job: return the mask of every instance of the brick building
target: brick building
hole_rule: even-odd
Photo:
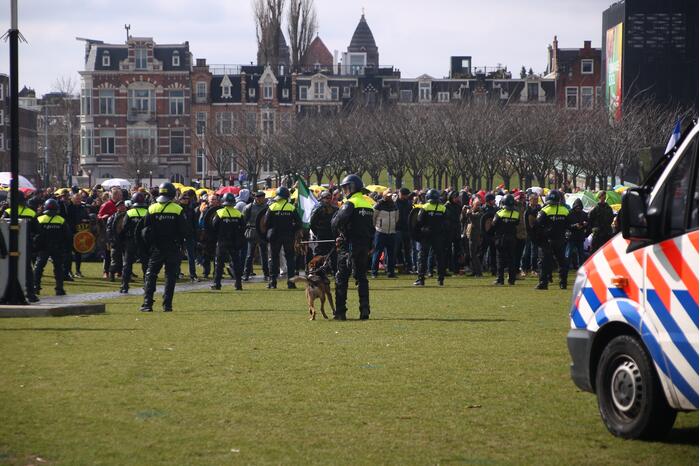
[[[151,37],[130,37],[124,44],[106,44],[101,41],[85,40],[85,68],[81,73],[80,161],[84,171],[89,171],[93,180],[98,181],[112,177],[139,178],[143,180],[151,177],[155,182],[163,180],[183,181],[191,177],[190,106],[191,89],[190,82],[191,55],[188,42],[170,45],[156,44]]]
[[[603,95],[601,85],[601,48],[591,48],[591,41],[584,41],[584,48],[559,48],[557,36],[555,36],[552,44],[548,46],[547,78],[553,79],[556,84],[556,104],[567,109],[591,109],[601,104]]]
[[[19,107],[19,144],[20,148],[19,161],[19,172],[36,185],[39,180],[37,172],[37,112],[27,108]],[[8,75],[0,74],[0,171],[10,171],[10,112],[9,79]]]

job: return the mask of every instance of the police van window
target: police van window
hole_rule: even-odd
[[[685,233],[689,221],[688,217],[689,209],[690,186],[694,176],[695,160],[697,157],[697,135],[681,157],[667,180],[665,195],[666,229],[667,237],[671,237]]]
[[[693,178],[691,186],[691,190],[692,194],[690,200],[691,201],[689,207],[690,209],[688,223],[688,230],[690,231],[698,229],[698,212],[700,200],[698,190],[698,164],[700,161],[698,155],[698,142],[697,135],[693,143],[693,152],[691,152],[692,157],[695,161],[694,166],[692,170],[693,174]]]

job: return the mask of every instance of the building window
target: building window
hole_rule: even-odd
[[[584,74],[593,74],[594,72],[594,60],[592,59],[585,59],[581,60],[581,73]]]
[[[135,47],[135,69],[139,70],[143,70],[147,69],[147,49],[144,47]]]
[[[289,97],[289,89],[286,88],[282,90],[282,96],[284,99],[288,99]]]
[[[299,89],[299,100],[307,100],[308,98],[308,87],[306,86],[301,86]]]
[[[219,135],[231,135],[233,132],[233,116],[232,112],[218,112],[215,117],[216,121],[216,133]]]
[[[4,124],[4,110],[2,109],[0,109],[0,126],[3,126]],[[2,128],[0,128],[0,132],[4,132],[4,129]]]
[[[109,51],[104,51],[103,55],[102,56],[102,66],[105,67],[110,67],[111,65],[111,63]]]
[[[527,86],[528,101],[538,101],[539,97],[539,83],[528,83]]]
[[[91,157],[93,154],[93,128],[81,128],[81,154],[87,157]]]
[[[169,93],[169,105],[170,115],[185,115],[185,98],[183,90],[171,90]]]
[[[231,98],[231,86],[229,85],[222,85],[222,98]]]
[[[0,101],[1,103],[4,99],[4,85],[0,83]]]
[[[175,67],[179,67],[180,65],[180,61],[179,50],[178,52],[177,50],[173,52],[172,61],[172,66]]]
[[[99,113],[102,115],[110,115],[114,114],[115,104],[115,91],[111,89],[100,89],[99,92]]]
[[[255,90],[256,89],[252,87],[248,89],[248,94],[250,98],[254,98],[256,94]]]
[[[149,129],[127,129],[128,145],[128,157],[140,161],[151,159],[152,155],[156,153],[156,129],[147,128]]]
[[[350,86],[344,86],[343,91],[343,97],[346,98],[350,98],[351,96],[351,90]]]
[[[81,114],[86,115],[91,115],[91,89],[87,88],[81,88]]]
[[[601,90],[601,86],[596,86],[595,91],[595,104],[596,106],[600,106],[601,104],[601,98],[602,94]]]
[[[285,112],[280,114],[280,123],[282,128],[285,129],[290,129],[292,125],[292,114],[290,113]]]
[[[104,155],[115,155],[115,129],[100,129],[100,153]]]
[[[566,87],[566,102],[565,104],[567,109],[578,109],[578,87]]]
[[[205,157],[205,150],[201,148],[197,150],[196,159],[196,172],[200,174],[204,173]]]
[[[262,130],[264,134],[269,135],[274,134],[275,130],[275,115],[274,111],[268,110],[262,111]]]
[[[129,92],[129,111],[135,113],[148,113],[155,108],[155,102],[151,101],[154,99],[154,94],[151,90],[145,89],[131,89]]]
[[[431,101],[432,99],[431,87],[431,83],[429,82],[421,82],[419,85],[419,100],[422,101]]]
[[[170,154],[184,154],[184,129],[176,129],[170,129]]]
[[[399,94],[399,101],[403,103],[409,103],[413,101],[412,92],[412,90],[401,90]]]
[[[581,87],[581,109],[589,109],[593,108],[593,87]]]
[[[331,100],[335,101],[339,100],[339,88],[337,87],[331,87]]]
[[[273,85],[270,83],[265,83],[263,87],[263,98],[269,100],[273,99]]]
[[[206,102],[207,96],[207,86],[206,82],[201,82],[201,81],[196,83],[196,96],[197,102]]]
[[[441,102],[449,102],[450,98],[449,92],[439,92],[438,95],[438,101]]]
[[[317,81],[313,83],[313,98],[316,100],[321,100],[325,99],[325,83],[321,81]]]
[[[196,134],[199,136],[204,135],[206,131],[207,119],[207,113],[205,112],[197,112],[196,117]]]
[[[1,130],[0,133],[0,151],[4,151],[5,149],[4,138],[4,134]]]
[[[256,113],[254,112],[246,112],[245,117],[246,131],[250,133],[254,133],[257,129]]]

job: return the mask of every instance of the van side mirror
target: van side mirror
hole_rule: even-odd
[[[619,213],[620,217],[620,224],[623,237],[632,241],[646,241],[651,239],[647,217],[647,209],[646,194],[643,188],[630,188],[623,195],[621,208]]]

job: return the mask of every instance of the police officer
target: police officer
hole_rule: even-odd
[[[546,198],[546,204],[539,212],[536,223],[542,256],[542,269],[539,276],[539,283],[535,289],[546,290],[552,274],[555,258],[559,266],[559,285],[561,289],[566,289],[568,280],[568,266],[565,255],[565,234],[570,225],[569,210],[562,202],[561,194],[553,189]]]
[[[329,190],[324,190],[319,197],[319,203],[313,210],[310,217],[310,230],[316,240],[321,242],[316,243],[311,243],[314,255],[323,256],[330,255],[330,258],[333,270],[337,270],[337,256],[335,253],[335,246],[331,241],[335,239],[331,226],[331,220],[338,210],[338,208],[333,201],[333,197]]]
[[[148,212],[146,198],[144,193],[138,192],[131,196],[131,208],[126,211],[123,228],[120,235],[123,246],[123,261],[122,280],[120,293],[128,294],[129,286],[133,271],[133,264],[139,259],[141,263],[141,267],[144,278],[146,274],[148,259],[141,236],[142,220]]]
[[[510,286],[515,284],[518,269],[517,240],[516,235],[521,216],[520,211],[515,208],[515,200],[513,194],[509,194],[504,197],[503,204],[504,208],[497,211],[494,217],[491,230],[493,236],[497,254],[497,278],[494,285],[504,285],[504,279],[505,269],[508,268],[508,282]]]
[[[37,259],[34,280],[36,295],[40,292],[42,275],[49,258],[52,260],[55,280],[55,292],[58,297],[66,294],[63,287],[64,275],[63,262],[66,250],[70,248],[72,241],[72,236],[68,225],[64,218],[59,214],[59,203],[54,199],[49,199],[44,204],[44,214],[38,218],[38,228],[34,243],[37,254]]]
[[[153,300],[158,273],[165,265],[165,286],[163,300],[163,311],[172,312],[172,303],[175,285],[179,271],[182,241],[191,234],[189,224],[182,214],[182,207],[174,201],[176,194],[176,189],[172,183],[167,182],[160,185],[158,190],[159,194],[154,204],[150,205],[147,213],[143,219],[143,230],[142,234],[149,251],[149,257],[145,283],[144,301],[140,311],[145,312],[152,312]]]
[[[265,196],[265,192],[259,191],[255,195],[254,201],[246,206],[243,212],[246,225],[245,235],[247,244],[247,252],[246,256],[243,281],[248,281],[249,277],[253,275],[253,265],[256,249],[259,251],[260,261],[265,280],[269,280],[269,267],[267,251],[268,247],[265,239],[259,235],[256,224],[258,217],[267,207]]]
[[[592,232],[591,255],[608,241],[613,235],[612,223],[615,217],[613,210],[607,202],[607,195],[606,191],[600,191],[597,196],[598,203],[588,214],[590,227]]]
[[[26,274],[25,276],[26,296],[27,300],[31,303],[39,302],[39,300],[35,293],[34,280],[34,272],[32,267],[33,249],[33,238],[38,232],[38,225],[36,212],[31,208],[26,206],[26,199],[23,191],[17,192],[18,206],[18,218],[26,220],[26,237],[27,245],[26,252],[24,257]],[[10,218],[10,208],[8,207],[3,214],[3,218]]]
[[[241,251],[245,243],[244,233],[245,229],[245,222],[242,213],[235,207],[236,203],[235,196],[231,193],[226,193],[223,197],[222,208],[218,210],[212,220],[212,228],[217,238],[216,249],[214,279],[214,283],[210,288],[214,290],[220,290],[222,277],[225,263],[229,260],[233,265],[233,270],[235,281],[235,290],[242,290],[242,279],[243,267]]]
[[[429,189],[426,195],[426,203],[421,206],[416,225],[417,232],[420,239],[419,264],[418,271],[418,279],[414,282],[414,286],[424,286],[429,252],[432,248],[432,253],[437,262],[438,284],[443,287],[446,269],[445,252],[446,233],[447,229],[446,208],[440,201],[440,193],[435,189]]]
[[[301,222],[294,205],[289,202],[290,193],[287,187],[278,187],[275,200],[268,208],[264,220],[267,230],[267,238],[269,245],[269,266],[270,280],[268,284],[268,289],[276,289],[278,276],[280,271],[280,263],[279,259],[280,251],[284,250],[287,269],[287,288],[292,289],[297,287],[291,281],[295,271],[295,259],[294,240],[296,233],[301,227]]]
[[[364,185],[361,178],[354,174],[346,176],[342,181],[341,185],[346,201],[331,220],[331,227],[337,238],[338,254],[338,269],[336,273],[336,287],[335,291],[336,309],[333,320],[346,320],[348,281],[354,269],[354,277],[358,285],[360,320],[368,320],[370,315],[369,286],[367,275],[369,264],[369,257],[375,229],[373,220],[374,212],[373,203],[366,199],[363,194]]]

